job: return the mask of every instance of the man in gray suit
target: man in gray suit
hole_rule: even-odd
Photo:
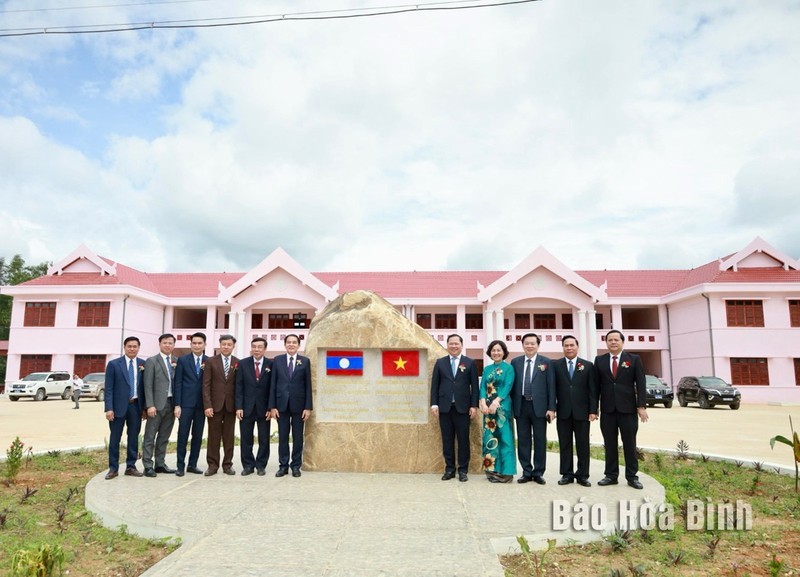
[[[176,340],[172,334],[164,334],[159,337],[160,353],[147,359],[144,372],[144,389],[147,418],[144,435],[142,460],[145,468],[144,475],[148,477],[156,477],[158,473],[174,474],[177,470],[167,467],[165,460],[167,447],[174,423],[173,383],[176,364],[172,354]]]
[[[546,484],[543,476],[546,466],[546,435],[548,423],[555,418],[556,404],[556,389],[554,373],[551,360],[537,353],[541,338],[533,332],[523,335],[522,342],[525,355],[512,360],[511,364],[515,373],[515,379],[512,391],[512,400],[518,438],[518,456],[523,472],[522,476],[518,479],[518,483],[534,482],[541,485]],[[533,451],[533,465],[531,461],[531,451]]]

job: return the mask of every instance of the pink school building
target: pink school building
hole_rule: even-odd
[[[45,276],[20,285],[0,287],[0,292],[14,297],[8,349],[7,382],[34,371],[65,370],[84,374],[103,370],[107,361],[121,354],[122,337],[136,334],[142,341],[142,357],[157,353],[157,336],[167,331],[177,335],[177,352],[188,352],[189,335],[197,330],[207,333],[209,354],[223,333],[236,335],[238,356],[247,356],[251,337],[264,336],[273,355],[282,351],[282,337],[291,331],[304,338],[315,315],[340,294],[363,288],[378,293],[442,344],[451,332],[464,336],[466,354],[483,362],[485,346],[493,339],[504,339],[514,357],[522,352],[521,335],[533,331],[542,337],[540,352],[557,359],[561,356],[560,337],[571,333],[580,340],[581,356],[591,359],[605,350],[604,334],[613,327],[624,332],[627,350],[641,354],[647,371],[675,385],[684,375],[716,375],[742,388],[744,402],[800,403],[800,263],[758,238],[739,251],[691,270],[571,270],[541,246],[510,271],[377,272],[309,272],[279,247],[251,270],[243,273],[146,273],[109,260],[81,246],[52,267]]]

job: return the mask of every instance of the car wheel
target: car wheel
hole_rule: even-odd
[[[10,401],[14,402],[19,400],[19,397],[17,396],[11,396],[10,394],[9,399]]]
[[[668,409],[673,407],[673,401],[671,400],[664,402],[664,407]]]
[[[100,402],[104,401],[104,390],[102,389],[98,391],[96,397],[96,401],[100,401]]]
[[[740,407],[740,401],[737,400],[730,405],[730,408],[733,410],[738,410]]]
[[[703,393],[701,393],[698,399],[698,403],[701,408],[703,409],[707,409],[711,408],[711,404],[710,403],[707,395]]]
[[[70,398],[71,394],[71,387],[66,387],[63,392],[61,396],[62,400],[66,400]]]
[[[36,391],[34,398],[35,401],[41,401],[45,400],[46,396],[45,388],[41,388]]]
[[[678,396],[678,401],[680,406],[682,407],[686,407],[688,403],[687,402],[683,393],[679,393]]]

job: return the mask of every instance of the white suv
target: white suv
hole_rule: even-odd
[[[9,400],[16,401],[22,397],[31,397],[38,402],[44,400],[49,396],[59,396],[63,399],[69,399],[72,388],[72,379],[70,373],[63,371],[53,371],[49,372],[38,372],[29,374],[19,381],[15,381],[6,387]]]

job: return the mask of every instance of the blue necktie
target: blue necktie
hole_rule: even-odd
[[[224,374],[226,378],[227,378],[229,371],[229,362],[230,362],[228,357],[223,356]]]
[[[571,378],[573,377],[574,371],[573,360],[569,360],[568,365],[568,369],[570,377]]]
[[[195,357],[195,362],[196,360],[195,366],[196,376],[199,376],[200,374],[200,359],[199,357]]]
[[[294,370],[294,358],[290,356],[288,370],[289,378],[291,378],[293,374]]]
[[[133,360],[129,358],[128,373],[130,389],[131,393],[130,398],[135,398],[135,375],[134,371]]]
[[[455,377],[457,373],[457,365],[456,367],[457,358],[455,357],[451,357],[451,367],[453,376]]]

